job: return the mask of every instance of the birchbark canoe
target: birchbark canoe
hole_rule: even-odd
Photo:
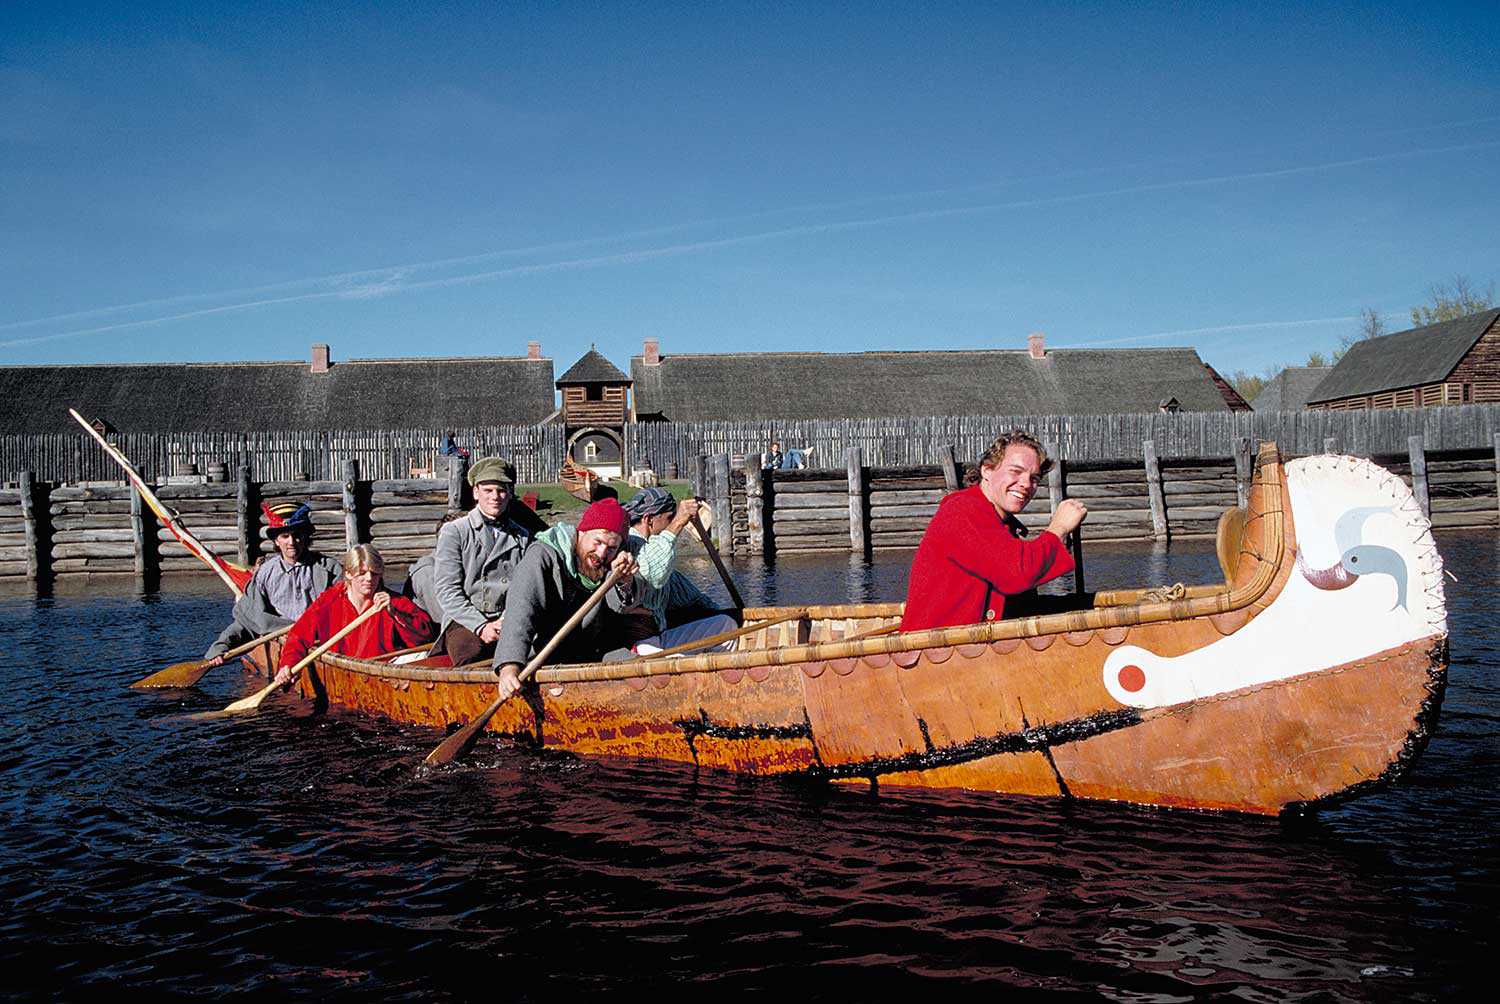
[[[588,468],[574,463],[570,460],[565,462],[560,472],[559,480],[565,491],[584,502],[591,503],[600,497],[600,477]]]
[[[1435,722],[1446,680],[1447,632],[1441,565],[1426,519],[1402,480],[1365,460],[1331,454],[1283,463],[1271,445],[1260,450],[1247,510],[1231,509],[1219,523],[1223,583],[1098,593],[1094,609],[921,632],[872,634],[900,621],[900,603],[748,608],[745,623],[761,625],[730,652],[619,663],[548,666],[492,719],[490,729],[537,744],[594,755],[657,759],[754,774],[805,774],[838,782],[1112,800],[1151,805],[1278,815],[1350,796],[1394,778],[1419,754]],[[298,681],[304,693],[343,707],[440,729],[473,719],[495,696],[489,669],[396,665],[329,655]]]

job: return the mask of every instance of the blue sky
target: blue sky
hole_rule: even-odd
[[[1191,345],[1223,372],[1299,361],[1355,332],[1361,307],[1376,308],[1399,330],[1430,284],[1463,273],[1484,286],[1500,276],[1500,5],[962,4],[262,4],[7,4],[0,8],[0,364],[306,358],[311,342],[328,341],[339,358],[523,353],[532,338],[564,369],[593,343],[621,366],[653,336],[666,352],[1024,347],[1027,332],[1043,330],[1051,347]]]

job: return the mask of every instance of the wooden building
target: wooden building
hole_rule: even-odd
[[[1266,384],[1251,402],[1252,410],[1259,412],[1303,411],[1322,382],[1332,371],[1332,367],[1288,366]]]
[[[122,432],[230,432],[381,429],[453,430],[494,425],[535,425],[555,414],[552,359],[542,357],[538,342],[531,342],[526,357],[418,358],[333,362],[328,345],[313,345],[311,361],[207,363],[14,366],[0,367],[0,430],[11,434],[77,433],[67,408],[74,407]]]
[[[1493,309],[1457,319],[1354,343],[1311,396],[1306,407],[1316,410],[1393,409],[1500,402],[1500,309]]]
[[[622,477],[625,472],[625,425],[631,416],[630,399],[631,379],[592,347],[555,383],[562,396],[561,418],[565,426],[568,460],[589,468],[602,477]]]
[[[662,355],[657,339],[646,339],[644,353],[631,359],[636,419],[681,422],[813,419],[848,419],[1011,414],[1101,414],[1170,411],[1248,411],[1250,406],[1189,348],[1085,349],[1047,349],[1041,334],[1032,334],[1027,349],[832,353],[811,352]]]

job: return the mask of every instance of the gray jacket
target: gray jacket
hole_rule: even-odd
[[[573,545],[577,533],[572,525],[559,524],[546,531],[526,553],[511,582],[504,618],[493,661],[495,669],[508,663],[526,664],[554,635],[591,594],[576,575]],[[547,662],[552,663],[597,661],[607,651],[620,645],[618,616],[638,602],[636,583],[617,585],[565,638]]]
[[[435,590],[434,577],[434,554],[426,554],[410,566],[402,592],[432,617],[435,624],[442,620],[442,607]]]
[[[502,517],[502,529],[493,542],[488,544],[483,517],[476,507],[464,518],[446,524],[440,532],[434,556],[432,589],[442,610],[432,612],[435,617],[441,615],[441,630],[453,621],[476,633],[487,622],[506,611],[508,590],[516,568],[531,542],[530,534],[506,517]]]
[[[209,659],[256,638],[290,625],[294,622],[275,610],[265,592],[262,578],[257,568],[257,574],[252,577],[243,594],[233,605],[233,619],[207,651],[204,658]],[[316,552],[308,552],[301,560],[312,567],[312,581],[315,597],[339,580],[343,573],[342,565],[333,559]],[[273,554],[266,561],[278,560]]]

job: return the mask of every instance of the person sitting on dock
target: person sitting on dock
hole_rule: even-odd
[[[901,631],[912,631],[979,623],[1006,615],[1007,598],[1029,593],[1040,585],[1073,570],[1075,564],[1062,539],[1086,518],[1087,508],[1076,499],[1065,499],[1058,505],[1046,529],[1033,540],[1026,540],[1027,530],[1016,517],[1033,498],[1040,478],[1052,465],[1041,442],[1019,429],[998,437],[980,462],[978,482],[943,499],[923,536],[913,561]]]
[[[232,621],[203,656],[213,665],[223,664],[223,653],[246,642],[291,625],[317,597],[335,583],[343,572],[339,563],[311,549],[314,528],[308,504],[284,503],[272,506],[262,503],[262,509],[268,521],[263,534],[275,545],[276,553],[260,560],[243,594],[234,604]]]
[[[384,560],[372,545],[360,544],[349,549],[344,559],[343,580],[321,594],[299,617],[286,637],[274,683],[283,687],[292,681],[291,669],[308,654],[373,605],[382,611],[357,627],[334,646],[332,652],[358,658],[372,658],[402,649],[426,644],[434,636],[432,619],[407,597],[389,595],[383,584]]]
[[[474,494],[475,506],[465,517],[445,525],[440,531],[433,561],[433,590],[441,607],[442,629],[430,655],[447,655],[456,666],[485,658],[492,653],[499,635],[508,592],[516,569],[532,540],[531,534],[508,516],[515,482],[514,466],[499,457],[485,457],[475,463],[466,476]]]
[[[647,655],[735,629],[739,625],[731,616],[715,613],[669,627],[670,620],[694,613],[716,611],[716,604],[687,577],[675,569],[677,539],[700,508],[696,498],[678,502],[666,489],[648,486],[623,505],[632,523],[625,547],[634,554],[639,565],[637,576],[639,587],[637,608],[643,616],[629,617],[623,642],[634,654]],[[721,647],[733,647],[732,640]]]
[[[628,516],[616,498],[604,498],[588,506],[575,527],[561,522],[540,534],[515,571],[506,600],[506,613],[493,659],[500,697],[508,697],[520,688],[519,671],[584,604],[613,569],[622,575],[603,603],[596,605],[560,642],[552,662],[591,662],[599,660],[606,649],[614,646],[619,615],[638,603],[635,557],[623,547],[628,531]]]

